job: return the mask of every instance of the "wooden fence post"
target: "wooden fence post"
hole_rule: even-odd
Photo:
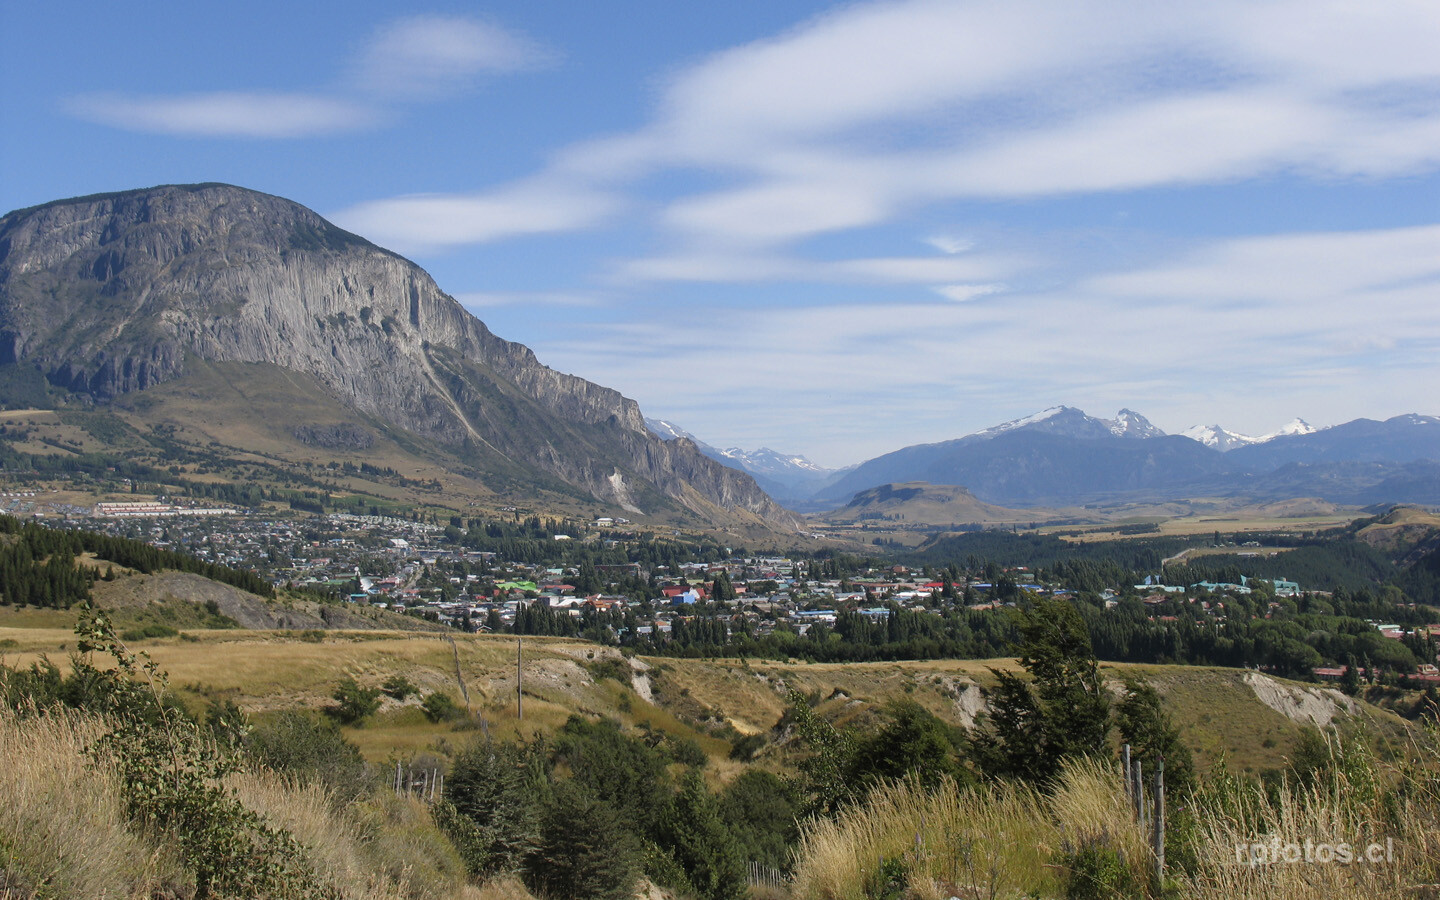
[[[1154,792],[1153,807],[1154,825],[1152,837],[1155,859],[1155,871],[1157,883],[1163,888],[1165,864],[1165,839],[1166,817],[1164,787],[1164,758],[1159,756],[1154,781]]]
[[[1122,750],[1123,774],[1125,791],[1133,806],[1134,800],[1131,748],[1128,743],[1123,745]]]
[[[1142,827],[1147,826],[1148,820],[1145,799],[1145,794],[1141,760],[1137,758],[1134,761],[1134,790],[1137,818]]]

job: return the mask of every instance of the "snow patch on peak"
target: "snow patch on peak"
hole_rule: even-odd
[[[1257,442],[1264,442],[1279,437],[1295,435],[1303,435],[1315,433],[1317,429],[1298,417],[1278,430],[1257,438]]]
[[[1122,408],[1115,419],[1104,422],[1112,433],[1118,437],[1137,438],[1141,439],[1164,436],[1165,432],[1155,426],[1142,415],[1127,408]]]
[[[1185,430],[1181,434],[1222,452],[1248,445],[1263,443],[1282,437],[1301,436],[1315,433],[1319,430],[1299,417],[1277,430],[1260,436],[1252,436],[1227,430],[1219,425],[1195,426]]]
[[[650,432],[663,440],[669,441],[684,437],[694,440],[693,436],[679,427],[667,421],[645,417],[644,424]]]
[[[1048,420],[1071,410],[1071,408],[1064,406],[1055,406],[1025,417],[1000,424],[974,433],[973,437],[990,437]]]

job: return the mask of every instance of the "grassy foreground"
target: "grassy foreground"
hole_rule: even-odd
[[[1136,823],[1115,765],[1086,760],[1070,764],[1051,794],[1010,782],[962,788],[949,780],[931,792],[914,782],[890,784],[834,818],[813,821],[803,831],[788,895],[796,900],[838,900],[1053,897],[1110,898],[1174,897],[1201,900],[1384,900],[1435,896],[1440,874],[1440,735],[1433,726],[1397,765],[1380,764],[1362,747],[1329,742],[1327,759],[1305,779],[1266,792],[1254,782],[1218,773],[1192,796],[1171,800],[1165,884],[1155,882],[1147,831]]]
[[[0,708],[0,796],[7,798],[0,806],[0,898],[139,898],[191,896],[195,880],[164,838],[129,826],[123,791],[111,760],[90,754],[108,727],[102,716],[57,711],[33,718]],[[419,900],[426,897],[471,900],[529,897],[518,884],[494,885],[484,889],[467,884],[456,853],[417,800],[378,794],[341,808],[316,784],[302,784],[265,770],[247,770],[230,775],[225,782],[245,806],[293,834],[304,851],[301,863],[329,895],[350,900]]]

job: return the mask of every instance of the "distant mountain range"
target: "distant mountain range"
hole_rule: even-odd
[[[1277,431],[1261,436],[1251,436],[1227,430],[1220,425],[1194,426],[1181,432],[1181,435],[1223,452],[1244,446],[1267,442],[1276,438],[1285,436],[1311,434],[1318,430],[1302,419],[1297,418]]]
[[[1363,419],[1319,430],[1298,419],[1279,430],[1256,438],[1213,426],[1191,428],[1181,435],[1168,435],[1137,412],[1123,408],[1113,420],[1094,417],[1072,407],[1058,406],[949,441],[904,447],[845,470],[829,471],[776,464],[761,478],[744,451],[700,448],[715,460],[752,472],[766,489],[793,508],[809,511],[841,507],[863,492],[886,485],[950,485],[964,487],[980,502],[1009,507],[1097,505],[1203,497],[1234,497],[1269,502],[1308,497],[1349,505],[1401,502],[1440,504],[1440,418],[1411,414],[1382,421]]]
[[[833,470],[816,465],[802,455],[781,453],[768,448],[750,451],[734,448],[722,450],[707,443],[669,421],[648,418],[644,420],[647,428],[662,440],[671,441],[682,438],[693,442],[702,454],[722,464],[749,473],[767,493],[778,501],[792,508],[805,510],[813,495],[849,469]]]

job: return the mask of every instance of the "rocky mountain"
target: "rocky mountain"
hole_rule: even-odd
[[[1440,417],[1406,414],[1379,421],[1364,418],[1328,428],[1306,432],[1281,433],[1269,439],[1230,452],[1236,463],[1251,470],[1272,469],[1291,463],[1364,462],[1403,464],[1419,460],[1440,460]]]
[[[1302,419],[1296,418],[1279,430],[1260,436],[1251,436],[1225,429],[1221,425],[1194,426],[1181,432],[1183,436],[1188,437],[1214,449],[1225,452],[1244,446],[1267,442],[1276,438],[1297,435],[1312,434],[1318,430]]]
[[[988,439],[1014,431],[1024,430],[1029,432],[1055,434],[1073,438],[1102,439],[1113,437],[1140,439],[1165,436],[1164,432],[1152,424],[1143,416],[1128,409],[1121,409],[1115,419],[1103,419],[1090,416],[1078,409],[1066,406],[1050,407],[1036,414],[994,426],[959,439],[963,441],[975,441]]]
[[[749,473],[768,494],[790,507],[803,509],[809,499],[816,491],[835,479],[842,470],[831,470],[817,465],[801,455],[781,453],[768,448],[750,451],[737,448],[719,449],[701,440],[674,423],[646,417],[645,425],[654,434],[667,441],[683,438],[692,441],[702,454],[724,465]]]
[[[488,470],[506,470],[500,492],[522,488],[527,477],[564,484],[607,505],[648,514],[661,507],[686,510],[703,521],[731,515],[790,528],[794,520],[746,475],[709,460],[689,440],[661,441],[648,432],[637,404],[615,391],[541,365],[527,347],[499,338],[437,286],[423,269],[285,199],[225,184],[162,187],[64,200],[10,213],[0,220],[0,367],[36,371],[77,400],[102,404],[184,378],[195,361],[271,366],[313,378],[348,410],[443,447],[484,479]],[[294,422],[296,430],[336,423]]]
[[[1094,418],[1075,408],[1060,406],[950,441],[906,447],[863,463],[817,492],[815,500],[831,508],[848,503],[858,492],[888,484],[911,482],[965,486],[982,502],[1014,507],[1055,506],[1208,496],[1250,498],[1268,503],[1305,496],[1350,505],[1405,502],[1440,503],[1440,418],[1411,414],[1380,422],[1364,419],[1319,430],[1298,419],[1274,433],[1254,439],[1218,428],[1192,429],[1185,435],[1166,435],[1134,411],[1122,410],[1114,420]]]

